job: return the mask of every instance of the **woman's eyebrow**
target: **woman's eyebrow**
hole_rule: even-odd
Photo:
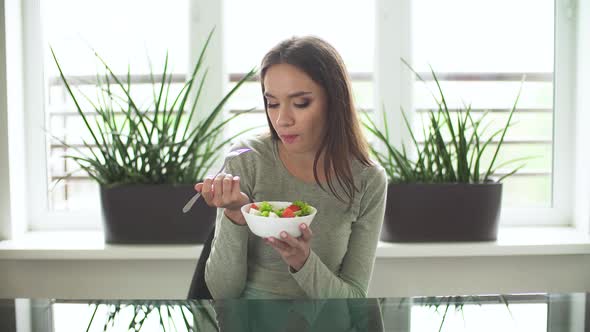
[[[301,92],[296,92],[288,95],[289,98],[298,97],[309,94],[312,94],[312,92],[300,91]],[[266,92],[263,94],[267,97],[275,98],[276,100],[276,97],[271,94],[267,92]]]

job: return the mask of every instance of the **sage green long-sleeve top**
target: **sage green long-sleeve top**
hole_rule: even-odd
[[[356,193],[351,209],[347,210],[347,204],[338,200],[324,183],[325,192],[315,183],[307,183],[290,174],[278,156],[277,142],[267,135],[242,140],[233,146],[231,150],[246,147],[254,149],[229,161],[225,172],[240,176],[241,190],[255,202],[266,201],[289,201],[302,200],[317,208],[317,213],[310,227],[312,234],[310,256],[299,271],[293,272],[273,248],[264,243],[263,239],[253,234],[248,227],[235,224],[226,217],[221,208],[217,210],[216,230],[211,252],[205,268],[205,280],[214,299],[246,297],[285,298],[353,298],[366,297],[375,259],[375,254],[385,210],[387,180],[384,169],[377,165],[368,167],[355,160],[351,163],[355,183],[361,191]],[[341,188],[336,182],[335,186],[345,198]]]

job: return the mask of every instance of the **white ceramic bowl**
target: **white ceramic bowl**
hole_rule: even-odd
[[[248,214],[249,210],[252,203],[248,203],[241,208],[241,211],[244,216],[248,226],[255,235],[262,237],[271,237],[280,238],[280,234],[283,230],[295,238],[301,236],[301,232],[298,226],[302,223],[305,223],[309,227],[317,212],[316,208],[310,206],[311,210],[311,214],[306,216],[287,218],[273,218]],[[280,208],[285,208],[292,204],[292,202],[268,201],[273,207]],[[255,202],[256,206],[262,202]]]

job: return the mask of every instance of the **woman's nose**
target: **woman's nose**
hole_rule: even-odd
[[[276,121],[277,125],[282,126],[289,126],[293,124],[294,120],[292,116],[291,111],[288,106],[281,106],[278,111],[278,116]]]

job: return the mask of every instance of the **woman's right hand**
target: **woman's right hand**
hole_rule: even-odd
[[[196,191],[201,192],[202,197],[210,207],[225,208],[224,212],[229,219],[235,223],[241,225],[245,225],[246,222],[240,210],[242,206],[249,203],[250,201],[249,197],[244,193],[240,191],[240,180],[239,176],[233,176],[230,174],[220,173],[214,178],[208,177],[201,183],[197,183],[194,187]]]

